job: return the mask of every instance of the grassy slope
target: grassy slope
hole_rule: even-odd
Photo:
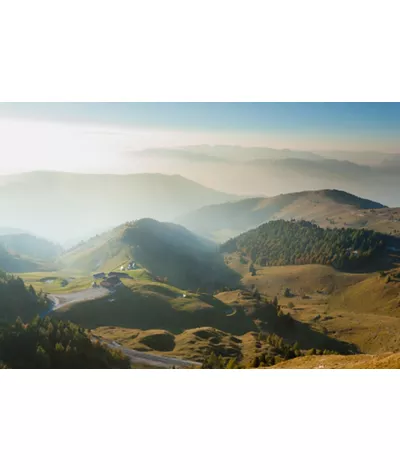
[[[240,357],[242,363],[249,363],[257,346],[257,334],[250,332],[240,336],[235,336],[217,329],[208,327],[189,329],[179,334],[175,335],[165,330],[142,330],[111,327],[99,327],[93,332],[96,334],[110,340],[114,340],[127,347],[132,349],[175,357],[179,357],[197,361],[201,361],[212,351],[218,355]]]
[[[340,356],[336,355],[318,356],[305,356],[282,362],[272,367],[275,369],[400,369],[400,353],[385,353],[387,354],[373,355],[366,355]]]
[[[232,309],[212,295],[188,293],[170,285],[139,279],[135,280],[123,279],[123,287],[118,289],[114,295],[115,301],[110,303],[108,299],[100,299],[67,306],[57,311],[54,315],[69,319],[88,328],[110,325],[126,328],[147,329],[166,329],[175,333],[179,333],[187,329],[205,326],[211,326],[235,334],[242,334],[255,328],[253,321],[241,311],[232,316]]]
[[[96,328],[96,334],[119,342],[131,348],[198,360],[204,359],[205,352],[213,351],[217,354],[222,354],[228,356],[239,356],[244,364],[248,363],[254,355],[262,353],[264,347],[258,340],[258,335],[256,325],[260,325],[259,321],[263,314],[263,302],[259,305],[256,300],[241,290],[222,292],[214,297],[209,296],[205,297],[192,294],[186,300],[176,297],[171,302],[175,310],[175,318],[181,327],[187,322],[180,314],[197,316],[198,327],[174,331],[172,318],[169,318],[169,327],[160,327],[161,322],[166,318],[160,318],[154,322],[151,327],[137,327],[137,320],[131,318],[131,328],[121,327],[119,319],[109,315],[103,319],[103,323],[109,325]],[[263,330],[276,333],[293,343],[297,340],[301,348],[307,349],[314,348],[339,350],[343,352],[351,350],[351,345],[343,343],[339,340],[330,338],[302,323],[294,321],[290,327],[286,328],[279,320],[274,319],[268,313],[264,312],[271,320],[264,324]],[[136,283],[135,289],[143,297],[149,297],[149,291],[161,293],[165,289],[172,289],[155,283],[143,284]],[[204,307],[200,304],[207,299],[209,315],[204,316]],[[84,313],[82,309],[79,323],[84,319]],[[174,296],[175,289],[169,295]],[[215,309],[209,308],[212,303]]]
[[[239,278],[224,263],[214,244],[198,237],[183,227],[175,224],[163,223],[150,219],[142,219],[131,223],[127,223],[76,247],[65,254],[61,259],[69,269],[78,269],[85,273],[90,273],[94,271],[108,271],[116,269],[130,260],[135,260],[137,264],[145,268],[154,276],[167,277],[171,284],[177,285],[183,288],[204,288],[210,291],[217,286],[237,284]]]
[[[248,358],[255,353],[255,340],[250,332],[257,331],[259,306],[253,298],[243,294],[241,290],[222,292],[214,296],[190,293],[169,285],[146,280],[145,271],[133,271],[137,279],[123,280],[124,287],[116,292],[114,303],[105,298],[79,304],[72,304],[56,312],[56,316],[63,317],[89,328],[99,328],[98,333],[121,342],[131,347],[147,350],[153,349],[143,339],[137,330],[164,330],[162,331],[144,331],[145,337],[155,335],[174,344],[173,349],[162,353],[198,359],[210,345],[210,341],[199,338],[193,331],[197,328],[212,327],[222,331],[218,332],[219,340],[213,339],[218,353],[223,352],[219,347],[225,348],[229,355],[232,351],[229,336],[247,336],[247,340],[240,339],[243,345],[251,344],[250,353],[244,353],[242,347],[238,350],[242,356]],[[316,286],[331,291],[365,278],[365,276],[337,273],[330,267],[312,265],[263,268],[260,275],[253,277],[246,273],[243,282],[249,289],[255,281],[261,292],[265,292],[269,298],[282,292],[282,286],[289,286],[295,294],[302,288],[311,293],[317,280],[323,282]],[[279,296],[285,311],[290,311],[295,320],[289,329],[279,324],[266,325],[267,331],[276,333],[293,343],[297,341],[301,348],[331,349],[341,351],[350,350],[352,341],[342,336],[329,335],[311,319],[317,314],[327,310],[327,296],[323,294],[313,294],[310,298],[302,300],[304,306],[298,306],[298,297],[293,299],[297,306],[293,310],[287,307],[289,299]],[[244,266],[238,263],[238,267],[244,271]]]
[[[335,294],[329,301],[331,309],[338,309],[356,313],[370,313],[378,315],[400,317],[400,270],[396,269],[388,272],[385,276],[376,274]],[[388,276],[390,276],[390,282],[388,282]]]
[[[32,285],[37,292],[42,291],[51,294],[57,294],[74,292],[89,288],[94,280],[89,276],[83,276],[72,272],[54,271],[46,272],[40,272],[22,273],[18,275],[22,278],[26,285]],[[62,285],[63,281],[68,281],[65,286]],[[46,280],[50,280],[53,282],[46,282]]]
[[[123,226],[119,226],[112,230],[92,238],[85,242],[67,251],[61,258],[61,262],[72,269],[77,269],[85,273],[90,273],[96,271],[109,271],[114,269],[124,263],[130,260],[130,253],[127,247],[119,243],[118,239],[122,234],[123,230]]]
[[[270,296],[278,295],[282,293],[284,288],[288,287],[295,292],[309,294],[314,293],[318,290],[327,294],[343,289],[345,287],[366,279],[368,275],[364,274],[342,273],[329,266],[315,265],[292,265],[288,266],[264,267],[258,268],[254,277],[248,272],[245,273],[242,280],[243,284],[248,287],[254,284],[260,291]]]
[[[259,291],[270,297],[277,295],[284,312],[290,312],[293,318],[312,329],[336,339],[357,345],[361,352],[374,354],[392,351],[400,351],[400,282],[396,281],[394,275],[398,270],[391,271],[392,282],[386,283],[387,277],[381,278],[377,273],[369,274],[351,274],[339,272],[330,267],[317,265],[287,266],[257,268],[256,276],[251,276],[248,272],[248,266],[240,263],[238,258],[232,255],[229,261],[231,268],[243,274],[243,284],[249,287],[256,285]],[[289,287],[294,297],[285,298],[282,293],[285,287]],[[287,305],[294,304],[292,308]]]

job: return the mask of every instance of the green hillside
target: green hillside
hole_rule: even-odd
[[[339,269],[371,269],[374,262],[381,260],[386,254],[386,245],[388,238],[381,234],[372,231],[352,229],[324,229],[310,222],[281,221],[268,222],[255,229],[249,231],[221,245],[221,251],[230,253],[239,251],[250,257],[252,261],[262,266],[272,266],[302,264],[316,264],[331,265]],[[398,244],[398,239],[392,242]]]
[[[64,254],[60,261],[68,268],[86,272],[114,270],[132,260],[145,269],[154,277],[167,278],[169,283],[184,288],[188,288],[212,290],[225,285],[233,285],[238,282],[239,277],[224,264],[222,256],[218,253],[216,245],[200,238],[181,226],[169,223],[162,223],[152,219],[142,219],[137,221],[124,224],[106,233],[78,246]]]
[[[235,334],[242,334],[256,329],[253,317],[242,310],[233,309],[210,294],[188,292],[167,284],[144,280],[123,279],[123,286],[118,288],[112,296],[113,301],[109,298],[103,298],[69,305],[54,312],[54,316],[80,324],[87,328],[94,328],[102,326],[116,326],[124,328],[149,329],[164,329],[175,333],[179,333],[187,329],[208,326],[217,328]]]

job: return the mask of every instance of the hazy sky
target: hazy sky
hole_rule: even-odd
[[[135,169],[131,162],[126,167],[126,152],[152,147],[169,147],[196,144],[225,144],[311,150],[375,150],[387,152],[400,152],[400,104],[394,103],[2,103],[0,107],[0,174],[42,169],[109,172],[140,171],[140,165]]]

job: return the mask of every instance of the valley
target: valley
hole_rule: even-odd
[[[92,340],[128,356],[133,367],[230,367],[285,367],[293,361],[293,367],[361,366],[367,359],[346,360],[341,357],[370,357],[370,364],[395,364],[394,355],[400,352],[400,263],[397,210],[339,191],[328,190],[279,196],[272,200],[249,199],[200,209],[191,219],[197,230],[190,230],[182,225],[146,218],[124,223],[66,249],[40,238],[15,231],[0,237],[0,267],[14,275],[8,282],[23,283],[27,292],[38,296],[37,306],[22,318],[28,322],[36,316],[49,316],[55,321],[71,322],[83,328]],[[215,241],[217,230],[242,234],[221,244]],[[10,321],[17,319],[19,308],[14,306],[6,318]],[[207,224],[211,231],[200,230]],[[368,220],[367,225],[359,221],[364,218]]]

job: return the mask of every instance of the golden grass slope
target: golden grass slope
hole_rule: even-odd
[[[113,327],[97,327],[92,333],[108,340],[115,341],[128,348],[165,356],[177,357],[202,362],[206,356],[213,352],[217,355],[239,358],[239,364],[248,365],[256,353],[262,352],[262,345],[258,339],[258,333],[250,332],[243,335],[235,336],[215,328],[205,327],[190,329],[175,335],[165,330],[143,330]]]
[[[335,293],[330,300],[329,303],[331,309],[344,310],[356,313],[372,313],[378,315],[384,315],[400,317],[400,269],[395,269],[385,273],[385,275],[377,273],[365,279],[361,282],[351,285],[339,292]]]
[[[244,285],[249,288],[256,286],[260,292],[271,298],[277,294],[279,303],[285,312],[290,312],[293,318],[313,330],[338,340],[354,344],[364,353],[374,354],[400,351],[400,279],[396,277],[400,272],[398,268],[387,272],[382,277],[380,273],[354,274],[339,272],[328,266],[312,265],[269,267],[261,268],[256,265],[256,275],[252,276],[248,271],[248,265],[241,264],[239,259],[233,255],[229,261],[231,267],[242,273]],[[287,286],[293,295],[288,298],[284,297],[283,292]]]
[[[281,362],[270,368],[279,369],[400,369],[400,353],[385,353],[387,354],[373,355],[364,354],[347,356],[334,355],[318,356],[305,356]]]

